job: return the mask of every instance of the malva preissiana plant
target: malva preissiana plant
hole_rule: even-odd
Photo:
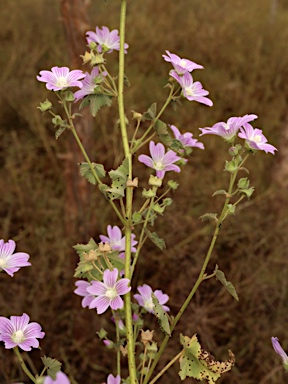
[[[154,223],[172,203],[172,196],[179,184],[172,179],[174,173],[183,172],[189,156],[194,149],[204,150],[204,144],[193,137],[192,133],[183,131],[171,122],[167,123],[161,120],[164,111],[171,106],[177,108],[183,98],[209,107],[213,105],[208,92],[197,79],[197,71],[202,70],[203,66],[167,50],[163,57],[170,67],[166,89],[168,93],[166,101],[160,109],[155,102],[144,112],[132,112],[132,119],[135,123],[132,133],[130,128],[133,124],[125,114],[124,101],[124,59],[130,47],[124,42],[126,1],[121,0],[120,33],[105,26],[86,33],[88,51],[82,56],[87,71],[54,66],[51,70],[41,70],[36,80],[44,83],[49,91],[54,93],[62,107],[62,115],[55,114],[52,101],[47,99],[37,108],[52,115],[52,123],[56,129],[56,139],[64,137],[63,133],[72,134],[80,147],[84,161],[79,166],[80,174],[96,187],[95,193],[107,201],[116,217],[107,225],[107,234],[100,235],[98,239],[73,246],[80,258],[75,272],[76,282],[75,294],[81,296],[83,310],[95,310],[95,317],[109,311],[116,331],[115,340],[103,329],[99,330],[100,346],[115,352],[111,354],[111,372],[107,378],[107,384],[154,384],[175,362],[179,361],[179,381],[189,377],[212,384],[216,382],[222,375],[231,370],[236,360],[231,351],[227,351],[227,361],[218,361],[207,351],[203,349],[196,334],[179,336],[179,352],[158,372],[157,365],[170,338],[174,336],[173,330],[193,298],[200,285],[209,279],[215,278],[226,287],[229,293],[238,301],[238,296],[232,284],[226,280],[224,273],[215,265],[214,272],[208,276],[206,271],[221,227],[227,216],[234,214],[240,202],[252,196],[254,189],[247,177],[240,177],[239,174],[247,171],[246,166],[248,158],[262,151],[273,154],[277,149],[268,142],[261,130],[252,126],[257,118],[255,114],[229,118],[227,122],[219,122],[210,127],[200,128],[200,136],[215,135],[227,142],[228,156],[225,167],[229,180],[226,189],[216,191],[213,196],[223,195],[223,207],[221,212],[203,214],[202,219],[214,222],[214,233],[197,280],[189,282],[191,291],[176,314],[169,308],[169,293],[162,291],[161,282],[154,288],[146,283],[136,286],[133,278],[145,242],[150,240],[156,247],[163,249],[166,243],[153,230]],[[80,110],[88,107],[95,118],[99,109],[109,107],[116,99],[118,103],[119,115],[119,137],[122,141],[122,161],[118,168],[107,172],[103,164],[97,164],[97,153],[90,159],[81,142],[73,121],[82,117],[79,113],[72,113],[72,105],[77,104]],[[20,316],[0,317],[0,339],[6,349],[13,349],[24,371],[34,384],[70,383],[69,379],[61,370],[61,363],[52,358],[43,357],[44,369],[37,376],[33,374],[22,359],[20,350],[27,351],[39,347],[39,342],[45,335],[38,323],[30,322],[29,316],[25,313]],[[11,276],[22,267],[31,266],[27,253],[14,253],[16,242],[0,240],[0,269]],[[107,66],[114,50],[119,52],[119,74],[111,74]],[[157,318],[160,328],[154,330],[146,329],[145,320],[146,313]],[[286,369],[287,356],[276,338],[272,338],[273,347],[281,357]],[[135,211],[134,198],[136,194],[142,197],[142,206]],[[154,332],[163,332],[163,340],[159,346],[154,339]],[[136,161],[144,171],[135,176],[133,170]],[[148,170],[150,179],[145,180]],[[148,143],[149,155],[145,152]]]

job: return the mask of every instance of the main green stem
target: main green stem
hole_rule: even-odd
[[[176,325],[195,294],[199,286],[203,280],[206,269],[214,248],[219,232],[226,215],[227,207],[229,203],[231,196],[232,191],[237,175],[239,169],[244,163],[248,157],[248,154],[240,165],[237,171],[230,176],[230,180],[228,192],[224,204],[222,211],[217,223],[210,246],[206,255],[204,262],[197,280],[184,303],[175,318],[171,327],[171,332],[173,331]],[[151,367],[145,378],[143,384],[147,384],[161,356],[169,340],[169,335],[166,335],[155,358]]]
[[[129,147],[128,135],[125,121],[124,100],[124,52],[125,32],[126,10],[126,0],[121,0],[120,21],[120,41],[119,64],[118,89],[118,103],[120,126],[125,158],[128,157],[129,165],[129,174],[128,176],[131,181],[132,177],[132,159]],[[129,376],[131,384],[137,384],[138,382],[136,374],[135,349],[133,333],[131,298],[130,292],[124,296],[125,310],[125,317],[127,337],[128,367],[129,365]],[[125,277],[130,279],[131,251],[131,227],[132,207],[133,187],[126,187],[126,206],[125,229]]]
[[[17,346],[13,348],[13,349],[20,363],[22,369],[30,379],[33,383],[36,383],[36,380],[27,367],[21,355]]]

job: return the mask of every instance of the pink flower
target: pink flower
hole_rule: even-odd
[[[80,280],[75,283],[75,284],[77,287],[78,288],[74,290],[74,293],[80,296],[81,296],[85,297],[83,298],[81,304],[83,308],[88,307],[90,307],[89,306],[95,297],[87,291],[87,288],[92,286],[91,285],[90,282],[84,281],[85,280]]]
[[[33,348],[39,348],[39,342],[36,338],[42,338],[45,336],[45,332],[41,332],[41,327],[38,323],[34,322],[29,324],[30,317],[25,313],[21,316],[11,316],[10,320],[4,317],[0,317],[0,341],[4,341],[6,349],[10,349],[18,346],[25,351],[29,351]]]
[[[272,345],[275,351],[282,359],[283,364],[286,371],[288,370],[288,357],[286,353],[281,346],[277,337],[271,337]]]
[[[103,25],[102,29],[96,27],[96,33],[92,31],[86,32],[87,38],[86,38],[89,45],[92,41],[98,44],[97,50],[101,53],[103,50],[104,54],[106,52],[110,53],[114,50],[120,50],[120,38],[118,34],[118,30],[113,30],[110,32],[108,28],[104,26]],[[128,44],[125,43],[124,46],[125,49],[124,52],[127,53]]]
[[[204,90],[202,85],[199,81],[193,82],[193,78],[191,74],[188,72],[181,76],[178,75],[177,72],[172,70],[171,72],[170,70],[170,75],[179,83],[182,88],[183,93],[184,97],[191,101],[196,101],[212,107],[213,103],[210,99],[206,97],[209,93],[208,91]]]
[[[152,293],[155,293],[154,294],[158,300],[160,305],[162,305],[162,306],[165,311],[169,311],[171,309],[167,306],[163,305],[164,304],[169,300],[169,295],[165,294],[160,290],[156,290],[153,292],[151,287],[149,285],[145,284],[143,286],[139,286],[137,289],[140,294],[135,294],[133,297],[137,300],[139,305],[146,309],[149,313],[154,313],[153,307],[155,306],[152,300]]]
[[[82,85],[81,89],[74,93],[75,101],[76,102],[81,99],[88,95],[97,93],[97,91],[100,87],[100,85],[103,80],[103,79],[107,74],[107,72],[105,71],[99,74],[99,70],[98,67],[94,67],[91,73],[92,74],[90,74],[86,72],[84,80],[82,81]]]
[[[174,137],[182,143],[183,147],[197,147],[201,149],[204,149],[204,147],[203,143],[199,142],[198,141],[198,140],[193,138],[193,134],[189,132],[187,132],[183,134],[181,134],[179,130],[176,126],[172,125],[170,125],[170,127],[174,134]]]
[[[28,260],[30,256],[26,253],[20,252],[13,254],[14,251],[16,246],[14,241],[10,240],[6,243],[5,244],[3,239],[1,239],[0,242],[0,271],[3,270],[8,274],[13,277],[13,274],[18,271],[21,267],[27,266],[31,266],[31,264]]]
[[[118,375],[115,377],[111,374],[110,373],[107,379],[107,384],[120,384],[121,380],[121,379],[120,375]]]
[[[207,134],[212,134],[217,135],[223,137],[226,141],[230,141],[234,139],[236,135],[239,130],[244,124],[254,120],[259,116],[252,114],[250,115],[246,114],[245,116],[241,117],[233,117],[229,118],[227,122],[220,122],[213,125],[212,127],[200,128],[201,132],[200,136]]]
[[[56,373],[56,378],[54,381],[50,376],[46,376],[44,379],[44,380],[43,384],[70,384],[70,380],[68,378],[66,374],[60,371]]]
[[[103,235],[100,235],[101,242],[106,243],[108,243],[112,249],[113,250],[117,250],[120,252],[119,257],[124,258],[125,254],[125,236],[122,237],[122,233],[120,228],[118,226],[114,226],[108,225],[107,229],[108,235],[108,237]],[[131,236],[131,252],[136,252],[135,244],[139,243],[135,240],[135,236],[133,233]]]
[[[123,295],[127,293],[131,290],[131,287],[128,287],[130,280],[126,278],[122,278],[117,281],[118,275],[118,271],[115,267],[112,272],[108,269],[104,271],[103,278],[103,282],[93,281],[90,283],[93,285],[87,288],[88,293],[99,297],[93,299],[89,306],[89,309],[96,308],[98,314],[102,314],[107,310],[109,306],[114,310],[123,308],[124,303],[120,295]]]
[[[171,171],[180,172],[180,167],[174,164],[176,162],[182,158],[177,156],[175,152],[170,149],[166,154],[164,145],[160,143],[156,144],[151,140],[149,146],[151,157],[144,155],[140,155],[138,158],[139,161],[143,163],[147,166],[156,170],[156,176],[162,179],[167,171]]]
[[[265,136],[263,135],[262,130],[255,128],[255,129],[248,123],[247,123],[241,128],[240,129],[240,133],[237,135],[241,138],[246,140],[246,144],[250,149],[255,150],[262,150],[266,152],[264,153],[272,153],[274,156],[274,152],[278,150],[272,145],[268,144],[267,145],[267,140]]]
[[[170,62],[173,66],[177,74],[182,75],[188,72],[191,72],[196,69],[203,69],[203,66],[195,63],[187,59],[181,58],[175,54],[173,54],[166,50],[167,55],[162,55],[165,61]]]
[[[85,78],[85,74],[80,70],[74,70],[70,71],[69,67],[53,67],[50,71],[44,70],[40,72],[40,76],[37,76],[37,80],[46,83],[46,88],[49,90],[58,91],[63,90],[69,87],[77,87],[82,88],[82,82],[78,80]]]

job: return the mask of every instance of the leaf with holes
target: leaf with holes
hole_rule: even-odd
[[[215,359],[209,352],[203,350],[195,334],[191,339],[186,336],[180,335],[180,341],[183,347],[183,354],[180,360],[180,366],[179,377],[183,380],[187,377],[192,377],[200,381],[205,379],[209,384],[213,384],[220,378],[222,374],[228,371],[234,366],[235,360],[233,353],[229,350],[229,359],[223,362],[217,361]]]
[[[126,188],[127,182],[129,175],[129,159],[125,158],[121,165],[115,170],[110,170],[109,175],[112,181],[111,187],[106,188],[105,191],[111,200],[118,199],[122,198],[124,196],[124,192]]]
[[[152,301],[154,305],[154,308],[153,308],[155,316],[158,318],[158,322],[162,331],[166,334],[170,336],[171,336],[171,331],[169,321],[169,317],[167,313],[159,303],[159,302],[156,296],[152,292]]]

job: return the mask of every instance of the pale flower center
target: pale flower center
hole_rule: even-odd
[[[16,343],[20,343],[24,341],[25,339],[24,332],[21,330],[19,330],[15,332],[14,333],[12,336],[12,340]]]
[[[106,292],[105,296],[112,300],[113,299],[118,296],[116,289],[113,287],[114,288],[109,288]]]
[[[155,161],[154,164],[155,169],[158,170],[163,170],[164,166],[162,162],[160,161]]]
[[[259,135],[255,135],[253,141],[257,143],[260,143],[261,141],[261,136]]]
[[[189,96],[193,96],[194,93],[192,88],[185,88],[186,95]]]
[[[228,131],[230,128],[228,124],[226,123],[223,124],[224,129]]]
[[[181,59],[179,64],[181,64],[179,65],[185,68],[187,64],[186,60],[182,59]]]
[[[2,258],[0,254],[0,268],[5,267],[6,266],[6,262],[5,258]]]
[[[67,87],[68,85],[66,77],[60,76],[57,80],[57,84],[55,84],[59,87]]]
[[[154,310],[152,309],[156,306],[153,304],[152,298],[150,298],[150,299],[146,301],[144,307],[149,310]]]

